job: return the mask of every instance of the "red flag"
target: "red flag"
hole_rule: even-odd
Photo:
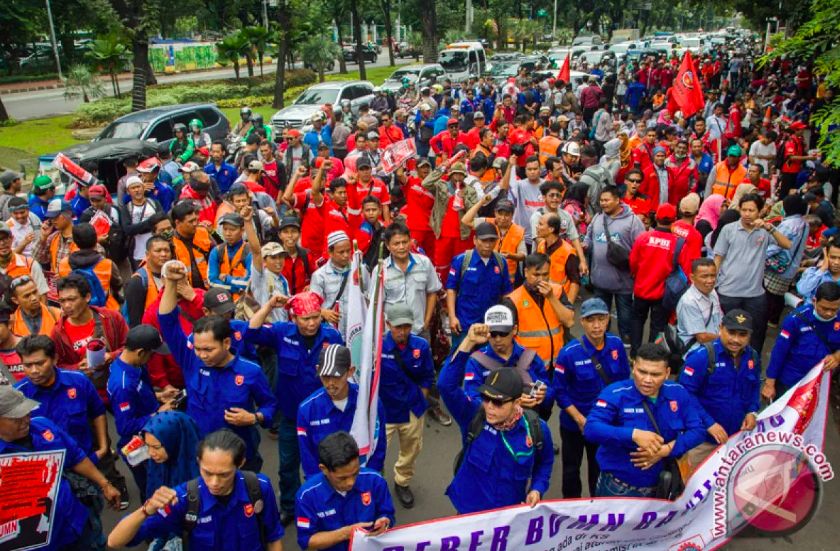
[[[693,115],[704,107],[705,102],[700,82],[690,53],[687,49],[684,55],[677,75],[672,87],[668,92],[668,109],[673,113],[678,110],[682,112],[683,116],[687,118]]]
[[[561,67],[558,73],[557,78],[567,84],[570,82],[570,55],[568,52],[567,55],[564,59],[563,65]]]

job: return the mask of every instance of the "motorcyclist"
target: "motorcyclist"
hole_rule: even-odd
[[[355,127],[356,121],[356,117],[353,113],[351,107],[351,103],[349,99],[342,99],[340,103],[344,124],[351,128]]]
[[[233,133],[243,139],[250,131],[253,127],[252,120],[251,122],[252,112],[251,108],[246,106],[240,109],[240,120],[233,129]]]
[[[192,138],[188,134],[187,126],[182,123],[176,123],[173,127],[175,138],[170,144],[169,148],[173,158],[179,163],[182,164],[188,161],[192,158],[195,148]]]
[[[383,90],[378,87],[374,87],[375,97],[371,100],[370,104],[370,108],[374,111],[381,113],[390,112],[387,98]]]
[[[261,134],[271,143],[273,140],[273,130],[270,125],[266,125],[262,115],[258,113],[254,113],[251,117],[252,128],[247,133],[245,137],[246,139],[254,132]]]
[[[193,143],[194,148],[197,149],[202,147],[209,148],[212,142],[212,139],[208,133],[203,131],[203,123],[198,117],[190,120],[189,124],[190,136],[189,136]]]

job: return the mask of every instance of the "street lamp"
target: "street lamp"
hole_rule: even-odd
[[[57,68],[57,72],[59,80],[63,80],[62,72],[58,50],[54,27],[53,20],[51,12],[50,0],[46,0],[46,6],[48,18],[50,34],[51,38],[52,46]]]

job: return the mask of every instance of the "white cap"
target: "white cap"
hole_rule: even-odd
[[[133,185],[143,185],[143,181],[137,176],[131,176],[127,178],[125,183],[126,189],[130,188]]]
[[[484,318],[484,323],[489,327],[490,331],[495,331],[510,332],[515,325],[512,311],[507,306],[501,305],[496,305],[489,308],[486,312]]]
[[[573,156],[580,156],[580,148],[578,143],[573,141],[567,141],[563,146],[561,151],[563,154],[567,154]]]
[[[338,230],[330,233],[327,237],[327,241],[328,249],[342,242],[346,241],[350,241],[349,237],[344,231]]]

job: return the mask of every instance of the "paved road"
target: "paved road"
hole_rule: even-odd
[[[65,100],[63,89],[10,94],[3,95],[3,102],[10,116],[18,120],[24,120],[71,113],[83,102],[79,99]],[[172,75],[158,75],[158,83],[184,82],[235,77],[233,69],[221,69],[210,71],[194,72]],[[378,58],[377,63],[365,65],[372,67],[388,66],[388,54],[384,52]],[[130,94],[132,84],[130,79],[120,80],[120,89],[125,94]],[[264,74],[273,74],[276,69],[276,65],[265,65]],[[105,88],[111,96],[110,84],[105,82]],[[356,64],[348,64],[349,69],[357,69]],[[244,67],[240,74],[247,74]],[[257,66],[257,75],[259,70]]]

